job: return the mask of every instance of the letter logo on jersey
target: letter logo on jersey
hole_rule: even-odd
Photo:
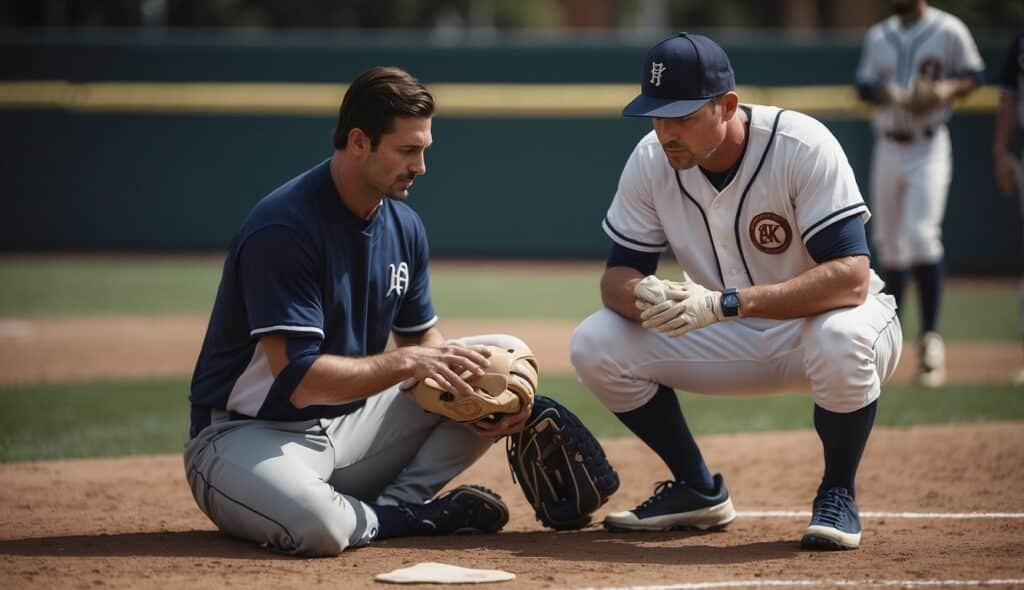
[[[390,285],[385,297],[389,297],[392,293],[396,293],[400,297],[407,290],[409,281],[408,264],[404,261],[397,265],[389,263],[390,277]]]
[[[666,70],[663,62],[652,62],[651,69],[651,76],[650,83],[657,87],[660,87],[662,80],[662,75]]]
[[[792,238],[792,231],[786,219],[778,214],[765,212],[757,215],[752,219],[749,228],[749,237],[752,242],[759,250],[768,254],[778,254],[784,252],[790,245]]]

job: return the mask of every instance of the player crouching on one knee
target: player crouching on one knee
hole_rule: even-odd
[[[530,414],[529,403],[494,423],[463,424],[427,412],[398,386],[405,380],[429,380],[447,390],[472,392],[468,379],[485,373],[490,363],[488,345],[514,350],[525,345],[512,336],[495,335],[447,341],[437,328],[427,274],[429,255],[423,223],[405,201],[415,178],[426,172],[424,153],[431,143],[432,96],[417,80],[398,68],[374,68],[352,81],[341,104],[332,155],[270,193],[253,208],[231,245],[191,387],[191,430],[185,453],[186,476],[198,507],[224,532],[291,555],[330,555],[386,537],[498,531],[508,521],[508,509],[497,495],[479,486],[460,486],[436,498],[437,492],[490,448],[492,439],[521,430]],[[398,348],[385,350],[390,336]]]
[[[572,361],[581,381],[669,466],[673,479],[657,484],[653,495],[633,509],[609,514],[603,524],[614,531],[720,528],[736,517],[723,477],[711,474],[683,416],[674,389],[714,395],[809,390],[814,397],[813,422],[824,447],[825,471],[813,501],[813,515],[801,541],[808,548],[857,548],[861,535],[854,478],[874,420],[881,386],[897,365],[902,343],[894,302],[870,267],[864,224],[870,216],[842,148],[825,126],[806,115],[773,107],[740,104],[727,54],[710,38],[684,33],[655,45],[643,62],[642,93],[623,110],[624,115],[651,118],[654,128],[633,148],[602,226],[614,243],[600,285],[605,308],[580,323],[571,340]],[[677,282],[655,276],[660,253],[669,247],[685,272]]]

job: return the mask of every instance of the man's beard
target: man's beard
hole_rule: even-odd
[[[917,4],[916,2],[910,2],[905,4],[895,4],[891,5],[892,11],[897,15],[903,15],[907,14],[911,12],[916,8]]]

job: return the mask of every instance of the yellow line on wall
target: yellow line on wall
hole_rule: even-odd
[[[65,81],[2,81],[0,85],[0,109],[58,109],[126,113],[178,113],[256,115],[334,116],[346,88],[343,84],[309,83],[105,82],[74,83]],[[622,106],[634,97],[638,89],[634,84],[508,84],[439,83],[429,86],[437,101],[437,116],[455,118],[611,118],[619,116]],[[826,85],[822,86],[740,86],[737,90],[743,103],[774,105],[829,118],[866,119],[871,112],[858,99],[851,85]],[[994,112],[998,103],[998,87],[984,87],[956,105],[959,112]]]

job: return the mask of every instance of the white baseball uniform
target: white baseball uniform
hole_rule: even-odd
[[[734,179],[719,193],[699,169],[673,170],[654,132],[645,135],[629,157],[602,227],[616,243],[636,251],[661,252],[669,246],[681,266],[693,280],[713,290],[783,282],[817,265],[806,249],[806,242],[830,224],[855,215],[866,221],[870,215],[840,144],[823,124],[801,113],[765,106],[751,106],[748,144]],[[880,387],[896,367],[903,343],[892,297],[881,293],[882,282],[872,271],[869,294],[864,304],[795,320],[746,318],[718,323],[675,338],[647,329],[605,308],[589,317],[575,330],[571,345],[572,360],[580,380],[614,412],[627,412],[648,403],[660,384],[697,393],[720,394],[811,390],[817,404],[829,411],[847,413],[869,406],[879,395]]]
[[[951,115],[951,107],[944,105],[922,115],[915,115],[894,104],[875,106],[873,124],[876,136],[871,169],[871,191],[875,216],[873,240],[884,268],[903,269],[914,265],[933,264],[942,259],[941,227],[952,171],[950,140],[946,124]],[[939,9],[927,7],[921,19],[905,28],[895,14],[872,27],[867,33],[857,74],[858,85],[893,84],[909,95],[920,77],[938,80],[984,71],[984,64],[970,32],[960,19]]]

